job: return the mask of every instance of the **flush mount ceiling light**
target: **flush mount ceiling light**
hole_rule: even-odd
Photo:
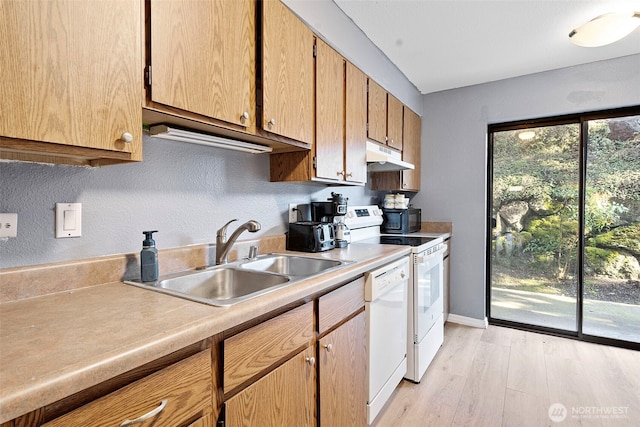
[[[610,13],[599,16],[569,32],[569,39],[576,45],[586,47],[598,47],[613,43],[623,38],[635,30],[640,24],[640,12],[628,12],[624,13]]]
[[[535,136],[536,135],[534,131],[530,130],[526,130],[518,133],[518,138],[524,141],[533,139]]]
[[[149,132],[150,136],[159,138],[210,146],[238,151],[253,153],[267,153],[272,151],[271,147],[261,145],[247,142],[239,141],[207,134],[174,128],[164,125],[156,125],[150,127]]]

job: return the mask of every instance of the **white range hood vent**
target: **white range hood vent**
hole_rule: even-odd
[[[366,141],[366,160],[369,172],[381,172],[394,171],[411,170],[416,169],[414,165],[410,163],[402,161],[401,157],[401,153],[387,148],[371,141]]]
[[[252,153],[268,153],[272,151],[271,147],[261,145],[247,142],[230,139],[212,135],[191,131],[170,127],[166,125],[155,125],[150,127],[149,132],[150,136],[159,138],[172,140],[233,150]]]

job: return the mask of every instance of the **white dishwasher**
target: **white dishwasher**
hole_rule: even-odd
[[[368,424],[372,423],[407,371],[407,325],[408,313],[407,309],[408,287],[410,273],[409,266],[409,257],[405,257],[366,274],[365,295],[365,307],[367,326],[368,375],[369,379],[368,390],[367,413]]]

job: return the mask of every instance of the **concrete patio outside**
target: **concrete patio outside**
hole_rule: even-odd
[[[491,317],[506,320],[573,331],[577,331],[576,318],[576,299],[571,297],[511,289],[492,287],[492,294]],[[599,336],[640,343],[640,306],[636,305],[585,299],[583,315],[583,334]]]

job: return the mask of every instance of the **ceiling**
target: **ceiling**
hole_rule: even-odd
[[[568,34],[574,28],[604,13],[628,10],[640,11],[640,0],[381,0],[333,0],[423,94],[602,60],[640,53],[640,27],[624,39],[610,45],[596,48],[579,47],[569,41]]]

